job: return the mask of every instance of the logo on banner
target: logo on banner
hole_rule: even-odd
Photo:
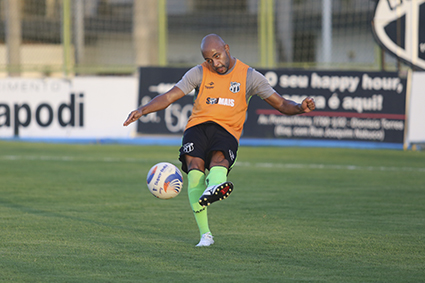
[[[425,0],[379,0],[376,5],[374,17],[372,23],[372,28],[377,42],[395,56],[401,59],[411,65],[423,70],[425,70]]]

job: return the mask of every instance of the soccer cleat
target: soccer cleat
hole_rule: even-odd
[[[225,182],[218,185],[211,186],[207,188],[206,189],[203,194],[200,198],[199,200],[199,204],[204,207],[207,206],[216,201],[225,199],[229,196],[233,189],[233,183],[231,182]]]
[[[196,246],[196,247],[200,247],[209,246],[213,244],[214,244],[214,242],[212,234],[210,232],[206,232],[208,233],[203,234],[200,241]]]

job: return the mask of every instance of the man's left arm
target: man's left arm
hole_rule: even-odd
[[[305,98],[302,102],[301,104],[295,102],[291,100],[288,100],[284,98],[275,92],[270,96],[264,100],[274,108],[283,114],[288,115],[293,115],[305,113],[309,113],[315,109],[315,103],[313,99],[309,97]]]

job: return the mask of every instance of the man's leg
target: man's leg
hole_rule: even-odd
[[[206,179],[206,186],[208,187],[210,186],[219,184],[227,181],[227,177],[229,165],[229,163],[226,159],[222,151],[213,151],[212,154],[210,165],[210,170],[208,175]]]
[[[200,158],[185,155],[185,160],[187,165],[188,171],[188,194],[189,200],[200,234],[200,241],[196,246],[209,246],[214,243],[209,227],[208,222],[207,209],[199,204],[199,199],[204,191],[205,189],[205,168],[204,161]]]
[[[189,201],[197,223],[201,237],[204,233],[210,232],[208,224],[207,209],[199,204],[199,199],[204,191],[205,189],[205,174],[201,171],[195,169],[188,172],[188,193]]]
[[[214,151],[212,155],[210,166],[210,170],[206,180],[207,189],[204,192],[202,196],[199,200],[199,204],[205,207],[213,202],[227,198],[233,190],[233,185],[231,182],[227,182],[227,178],[229,163],[221,151]]]

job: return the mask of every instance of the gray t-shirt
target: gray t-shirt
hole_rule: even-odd
[[[263,99],[270,97],[275,91],[271,86],[268,81],[264,76],[253,68],[249,67],[247,72],[246,85],[246,100],[248,104],[250,96],[257,95]],[[202,82],[203,74],[203,69],[201,65],[198,65],[188,70],[182,78],[176,85],[179,88],[187,95],[189,93],[194,89],[199,88]],[[232,72],[235,65],[228,72]]]

